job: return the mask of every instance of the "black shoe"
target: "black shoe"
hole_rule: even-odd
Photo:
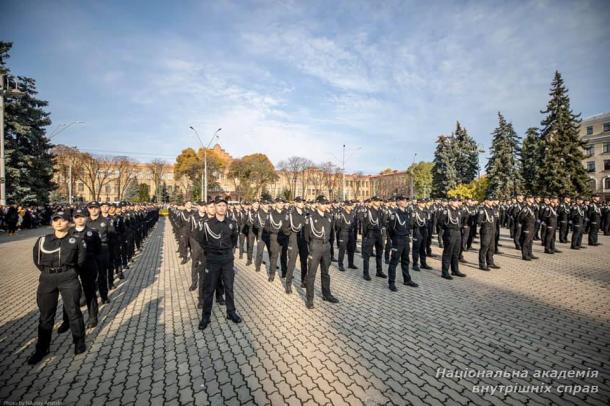
[[[198,329],[203,331],[204,330],[205,330],[210,323],[210,321],[208,320],[203,320],[199,322]]]
[[[183,259],[180,264],[183,265],[187,263],[188,261],[188,259]]]
[[[301,287],[302,289],[306,288],[306,283],[302,281],[301,283]]]
[[[393,292],[397,292],[398,290],[396,286],[394,285],[390,285],[389,288],[389,290]]]
[[[447,274],[443,274],[442,276],[441,274],[441,277],[448,280],[452,280],[453,278],[453,277]]]
[[[385,264],[389,264],[389,259],[386,259],[384,260]]]
[[[531,256],[531,259],[536,260],[534,259],[539,259],[539,257],[535,256]]]
[[[338,269],[340,270],[338,271],[345,272],[345,269],[343,265],[339,265]]]
[[[122,271],[119,271],[118,274],[118,278],[121,279],[125,279],[125,277]]]
[[[412,270],[415,271],[419,272],[420,271],[420,267],[416,265],[414,266],[413,266]]]
[[[43,351],[36,350],[33,355],[32,355],[28,358],[27,363],[30,365],[34,365],[40,362],[43,358],[49,354],[49,350]]]
[[[203,305],[201,302],[198,302],[197,307],[198,309],[202,309]]]
[[[84,339],[76,343],[75,342],[74,353],[76,355],[86,352],[86,347]]]
[[[545,249],[544,252],[546,254],[553,254],[555,253]]]
[[[116,287],[112,284],[109,284],[108,289],[110,290],[112,290]]]
[[[306,303],[306,307],[307,309],[311,309],[314,308],[314,304],[312,303]]]
[[[523,257],[521,258],[525,261],[531,261],[532,259],[527,257]]]
[[[501,267],[497,265],[493,264],[489,266],[490,268],[495,269],[501,269]]]
[[[497,255],[505,254],[501,251],[495,251],[494,254],[499,254]]]
[[[562,251],[560,250],[554,250],[554,253],[562,253]]]
[[[411,280],[412,281],[403,282],[403,286],[404,285],[412,287],[418,287],[419,285]]]
[[[242,320],[240,316],[235,312],[232,312],[227,314],[227,319],[232,321],[237,324],[242,322]]]
[[[430,266],[426,264],[423,264],[421,267],[421,268],[429,270],[430,270],[434,269]]]
[[[352,269],[358,269],[358,267],[353,264],[347,266],[349,267],[347,268]]]
[[[225,299],[222,297],[218,298],[217,297],[216,302],[217,304],[223,306],[225,305]]]
[[[462,273],[458,271],[459,272],[452,272],[452,275],[455,276],[462,277],[466,277],[466,274]]]
[[[338,262],[338,260],[336,258],[332,257],[331,260],[331,262]]]
[[[329,302],[332,303],[339,303],[339,299],[331,295],[332,296],[324,297],[323,296],[323,301]]]
[[[459,257],[459,262],[464,263],[468,262],[462,257],[460,259]]]
[[[102,298],[101,301],[102,304],[106,304],[110,303],[110,302],[109,298]]]
[[[291,285],[287,285],[285,290],[286,294],[290,294],[292,293],[292,289]]]
[[[426,256],[428,256],[428,257],[432,258],[436,258],[439,256],[437,255],[432,253]]]
[[[247,266],[251,265],[252,264],[252,260],[247,260],[246,265]]]
[[[98,322],[97,320],[90,320],[87,322],[86,329],[96,328],[95,327],[97,326]]]
[[[479,266],[480,269],[484,271],[490,271],[490,268],[486,266]]]
[[[243,258],[243,254],[240,253],[239,255],[239,259],[242,259]]]
[[[255,267],[255,272],[260,272],[260,267]]]
[[[269,283],[270,282],[273,282],[274,280],[274,275],[270,275],[268,278]]]
[[[371,279],[371,277],[367,274],[363,276],[363,279],[367,281],[370,281]]]
[[[66,332],[70,329],[69,324],[65,322],[61,322],[63,323],[58,327],[57,332],[58,334],[62,334]]]
[[[376,275],[376,277],[385,278],[387,278],[387,275],[382,272],[377,272]]]
[[[192,285],[189,287],[189,291],[194,291],[198,288],[197,287],[196,285]]]
[[[286,273],[287,272],[283,271],[281,273],[281,278],[284,279],[286,278]]]

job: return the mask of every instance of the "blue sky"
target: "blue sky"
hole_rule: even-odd
[[[573,109],[585,116],[610,111],[610,8],[607,1],[354,1],[68,1],[1,0],[0,39],[15,42],[9,62],[12,72],[37,78],[41,98],[48,99],[54,124],[80,120],[86,124],[70,128],[53,140],[98,153],[122,152],[144,161],[158,157],[171,161],[184,147],[199,145],[188,128],[195,125],[206,142],[217,127],[222,127],[220,144],[235,157],[254,152],[265,152],[274,163],[292,155],[306,156],[316,162],[340,160],[342,143],[355,150],[347,154],[346,170],[376,173],[387,167],[405,169],[417,152],[417,160],[432,160],[436,136],[452,132],[458,119],[487,150],[500,110],[520,134],[540,124],[554,70],[561,71],[570,91]]]

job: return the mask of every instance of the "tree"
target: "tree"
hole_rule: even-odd
[[[230,164],[227,177],[232,178],[236,185],[236,189],[240,197],[248,199],[252,199],[258,196],[265,188],[269,184],[278,179],[278,175],[275,173],[275,169],[273,165],[266,155],[258,153],[244,156],[240,159],[234,160]]]
[[[432,196],[443,198],[447,196],[447,192],[458,184],[458,177],[455,166],[452,138],[442,135],[437,138],[437,145],[434,156],[432,175]]]
[[[69,196],[69,190],[72,190],[72,194],[75,194],[76,179],[78,178],[78,174],[82,172],[81,161],[81,153],[77,148],[59,144],[53,147],[51,151],[53,156],[54,169],[58,186],[51,198],[56,201],[60,200],[67,201]]]
[[[190,181],[191,189],[194,198],[196,194],[201,199],[201,181],[204,174],[204,148],[199,148],[197,152],[192,148],[185,148],[176,159],[176,164],[174,168],[174,176],[177,181],[185,177]],[[224,168],[224,162],[213,149],[207,149],[207,154],[208,190],[214,190],[218,185],[217,179],[219,174]]]
[[[478,179],[476,179],[469,183],[465,184],[460,184],[453,188],[448,191],[447,195],[450,197],[457,197],[477,200],[479,201],[483,201],[489,188],[489,181],[486,176],[482,176]]]
[[[150,200],[150,188],[148,184],[144,183],[140,183],[138,186],[138,192],[137,201],[140,202],[149,202]]]
[[[407,170],[409,177],[409,184],[412,180],[413,184],[414,194],[417,199],[426,198],[430,197],[432,189],[433,170],[434,164],[431,162],[423,162],[413,163]]]
[[[507,199],[522,191],[523,187],[523,183],[521,175],[519,155],[520,154],[519,139],[511,124],[507,122],[502,114],[498,111],[498,127],[494,130],[491,151],[491,155],[486,167],[486,170],[489,181],[489,189],[486,191],[488,196],[500,199]]]
[[[134,160],[126,156],[119,156],[112,158],[111,163],[113,176],[113,180],[115,181],[118,200],[123,200],[126,189],[134,180],[138,171],[137,164]]]
[[[161,185],[162,180],[168,168],[167,163],[163,160],[159,159],[155,159],[146,165],[151,173],[153,184],[155,187],[155,194],[157,202],[165,202]],[[167,193],[166,189],[165,191],[166,195]],[[165,186],[165,183],[162,184]]]
[[[523,181],[523,187],[525,192],[529,194],[536,194],[539,186],[538,173],[541,163],[540,141],[537,128],[532,127],[527,130],[525,138],[523,140],[521,151],[521,170]]]
[[[11,75],[5,61],[9,58],[9,52],[13,43],[0,42],[0,73],[5,74],[7,78],[11,88],[15,87],[17,91],[8,93],[5,97],[4,123],[6,178],[6,191],[8,200],[26,203],[43,203],[48,201],[50,193],[57,186],[52,182],[53,172],[53,157],[50,151],[52,146],[46,135],[46,129],[51,123],[50,114],[44,110],[48,105],[47,101],[41,100],[36,97],[38,93],[34,79],[22,76],[15,77]]]
[[[547,116],[541,121],[540,144],[541,161],[538,173],[539,187],[539,193],[561,196],[590,193],[588,179],[583,163],[585,142],[577,135],[580,122],[580,114],[574,114],[571,109],[569,96],[560,73],[556,70],[549,94],[550,98],[545,111],[540,111]]]
[[[165,203],[169,203],[170,199],[170,196],[168,192],[166,183],[164,182],[163,182],[161,190],[161,198],[160,202]]]
[[[127,185],[125,190],[123,199],[127,201],[140,201],[139,198],[140,186],[137,181],[138,180],[133,180],[135,181],[132,181]]]
[[[97,157],[88,153],[81,153],[79,165],[81,169],[77,174],[77,177],[89,191],[92,197],[96,200],[100,199],[102,189],[112,181],[112,160],[105,157]]]
[[[479,169],[479,161],[478,157],[479,151],[478,146],[473,138],[468,134],[466,129],[457,121],[455,133],[452,135],[453,141],[454,163],[459,183],[468,183],[472,181],[477,177]]]
[[[297,191],[297,184],[300,177],[303,184],[305,183],[304,176],[304,171],[314,164],[308,159],[303,157],[293,156],[284,161],[280,161],[278,164],[278,169],[285,171],[288,175],[290,186],[291,196],[295,196],[301,191]]]

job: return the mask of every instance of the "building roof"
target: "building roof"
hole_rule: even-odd
[[[604,113],[600,113],[590,116],[583,118],[582,122],[586,122],[599,120],[607,118],[610,119],[610,112],[606,112]]]

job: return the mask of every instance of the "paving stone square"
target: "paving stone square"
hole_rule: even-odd
[[[525,263],[505,235],[497,262],[503,268],[484,273],[477,268],[477,251],[466,252],[467,264],[460,264],[467,277],[446,281],[440,278],[440,248],[433,246],[432,271],[411,272],[420,287],[415,289],[400,284],[398,293],[389,292],[386,279],[362,280],[360,256],[356,254],[357,269],[340,273],[334,264],[331,268],[331,287],[340,304],[322,302],[318,279],[314,309],[306,310],[298,276],[291,295],[284,294],[283,279],[268,282],[264,269],[258,273],[236,258],[235,303],[244,322],[235,325],[226,319],[223,306],[215,306],[211,325],[203,333],[197,329],[200,318],[196,292],[190,292],[190,263],[181,266],[169,221],[162,218],[151,232],[139,257],[110,297],[111,303],[101,306],[99,326],[87,332],[87,352],[74,357],[70,334],[54,335],[49,356],[33,368],[25,363],[35,344],[37,321],[36,290],[38,273],[32,262],[32,248],[36,237],[49,229],[28,230],[11,238],[0,236],[0,400],[7,402],[58,402],[64,405],[98,404],[125,405],[171,404],[344,405],[523,405],[608,405],[610,398],[610,237],[599,236],[603,245],[574,252],[561,243],[562,254],[545,255],[538,243],[533,250],[541,259]],[[480,387],[518,386],[523,387],[551,386],[551,391],[520,393],[481,392]],[[558,387],[580,388],[580,393],[559,392]],[[56,327],[60,324],[61,312],[57,312]]]

